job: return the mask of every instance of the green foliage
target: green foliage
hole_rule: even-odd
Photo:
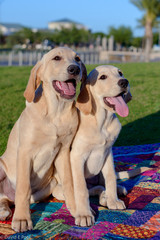
[[[74,45],[77,46],[87,46],[92,43],[93,45],[98,35],[102,38],[104,37],[108,37],[108,35],[107,35],[102,32],[91,33],[90,31],[82,29],[78,29],[73,25],[74,26],[70,29],[62,28],[59,32],[58,30],[52,31],[44,30],[42,31],[32,32],[32,30],[28,28],[25,28],[20,31],[13,34],[7,37],[7,46],[10,48],[17,44],[25,44],[30,43],[34,49],[35,44],[39,43],[43,43],[43,42],[46,38],[49,42],[50,40],[51,45],[64,45],[66,44],[70,46]],[[116,42],[120,44],[121,46],[130,47],[128,46],[142,47],[142,38],[134,38],[133,35],[131,28],[123,26],[121,26],[118,28],[110,27],[109,31],[109,35],[113,35]],[[0,43],[4,45],[5,41],[4,37],[0,36]]]
[[[109,36],[102,32],[95,32],[97,33],[93,33],[92,35],[95,40],[97,37],[102,37],[100,38],[107,37]]]
[[[7,37],[7,43],[9,46],[10,47],[16,44],[21,44],[26,43],[26,40],[28,40],[32,43],[33,43],[35,39],[34,40],[34,35],[35,35],[30,28],[24,28],[18,32],[16,32],[13,34]]]
[[[62,45],[66,44],[70,46],[74,45],[77,46],[87,46],[91,43],[94,43],[97,37],[100,36],[101,38],[105,37],[109,37],[108,36],[102,32],[91,33],[90,31],[82,29],[78,29],[73,25],[74,26],[70,29],[62,28],[60,31],[56,30],[52,32],[46,30],[34,32],[33,33],[31,29],[25,28],[20,31],[13,34],[7,37],[7,41],[8,47],[11,47],[17,44],[23,44],[28,42],[32,44],[33,44],[33,48],[37,43],[42,43],[45,39],[49,40],[54,45]],[[116,42],[122,45],[127,47],[131,45],[137,47],[141,47],[142,45],[142,39],[140,38],[133,38],[132,30],[128,27],[122,26],[118,28],[110,27],[109,34],[109,35],[113,35]]]
[[[128,145],[145,144],[159,142],[160,131],[159,124],[160,119],[159,100],[160,85],[159,82],[159,63],[130,63],[126,64],[114,64],[118,67],[124,72],[125,77],[129,80],[131,87],[131,91],[133,96],[133,100],[128,104],[130,111],[129,117],[123,118],[119,118],[122,125],[122,130],[118,139],[116,143],[117,146],[124,145]],[[0,87],[1,91],[0,92],[0,129],[1,133],[0,144],[0,155],[4,152],[7,142],[9,134],[14,124],[20,115],[25,106],[25,100],[23,96],[24,91],[30,74],[31,67],[0,67],[0,76],[1,74]],[[87,65],[88,74],[93,68],[97,67],[95,65]]]
[[[160,17],[160,0],[130,0],[131,2],[132,3],[142,11],[144,11],[145,14],[144,15],[140,21],[143,26],[145,26],[147,20],[150,20],[152,24],[152,27],[156,21],[157,18]]]
[[[153,36],[153,44],[154,44],[158,45],[159,43],[159,33],[157,32],[158,33],[154,33]]]
[[[114,39],[115,41],[123,46],[130,46],[133,36],[133,35],[132,31],[130,27],[121,26],[118,28],[114,28],[116,27],[111,26],[109,30],[109,34],[110,36],[113,35],[114,37]]]
[[[0,47],[5,44],[5,38],[0,31]]]
[[[25,28],[20,31],[13,34],[7,37],[7,43],[9,47],[13,46],[13,45],[26,43],[27,38],[28,39],[30,43],[40,43],[47,39],[55,44],[60,45],[60,44],[77,45],[75,46],[81,45],[85,45],[92,41],[92,36],[90,32],[90,31],[83,29],[78,29],[73,25],[74,26],[70,29],[62,28],[61,31],[56,30],[52,32],[43,30],[43,31],[34,32],[33,33],[31,29]]]
[[[153,14],[157,16],[157,17],[160,16],[160,0],[130,0],[131,2],[132,3],[141,10],[143,11],[147,11],[148,14]]]
[[[143,38],[141,37],[136,37],[132,39],[132,46],[139,48],[142,48],[143,46]]]
[[[145,28],[145,61],[148,62],[150,57],[149,58],[150,53],[153,43],[153,30],[152,32],[153,26],[157,25],[157,18],[160,17],[160,0],[130,0],[133,4],[141,10],[144,11],[144,16],[139,21],[140,26],[144,26]]]
[[[62,28],[61,31],[55,31],[55,33],[53,35],[52,40],[57,44],[62,44],[60,43],[71,45],[75,44],[77,47],[80,44],[88,44],[86,43],[90,42],[91,37],[91,33],[88,31],[84,29],[78,29],[73,25],[72,29]]]
[[[139,28],[144,28],[146,25],[147,17],[145,14],[142,18],[137,20],[138,21],[138,25],[136,26]],[[155,19],[152,21],[151,22],[152,29],[154,27],[155,28],[159,28],[159,25],[160,23],[158,19]]]

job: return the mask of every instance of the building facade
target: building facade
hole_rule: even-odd
[[[48,29],[53,30],[61,30],[63,28],[71,29],[74,25],[77,29],[83,29],[87,30],[87,27],[84,25],[80,23],[78,23],[69,19],[65,18],[57,21],[52,21],[48,23]]]
[[[0,33],[5,36],[8,36],[14,33],[19,31],[23,28],[25,27],[20,24],[6,23],[0,23]]]

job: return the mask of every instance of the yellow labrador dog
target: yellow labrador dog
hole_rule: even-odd
[[[71,158],[71,163],[74,187],[75,200],[76,204],[76,209],[75,224],[82,226],[89,226],[94,224],[94,216],[90,208],[89,199],[89,192],[86,183],[86,179],[93,177],[101,172],[103,177],[101,175],[101,184],[105,187],[105,191],[100,191],[100,204],[106,206],[110,209],[126,209],[123,201],[119,200],[117,196],[117,188],[112,151],[112,146],[117,138],[121,128],[121,124],[115,114],[116,113],[122,117],[126,117],[128,115],[129,111],[128,107],[125,101],[129,101],[131,99],[131,95],[129,91],[129,84],[128,80],[124,78],[123,74],[117,67],[106,65],[104,66],[100,66],[94,69],[89,75],[87,81],[83,83],[81,91],[76,104],[77,107],[80,111],[80,124],[72,145]],[[96,189],[90,190],[91,194],[97,193]]]
[[[57,184],[61,185],[68,209],[74,214],[74,200],[69,155],[71,143],[78,127],[78,118],[77,111],[74,100],[75,99],[77,82],[82,79],[83,71],[85,74],[85,68],[79,57],[75,52],[68,48],[59,47],[52,50],[43,56],[42,60],[36,64],[31,73],[24,95],[26,99],[26,107],[15,124],[11,132],[8,140],[7,149],[0,159],[0,219],[5,220],[11,216],[11,211],[8,204],[15,202],[15,210],[12,222],[12,227],[15,231],[20,232],[32,229],[32,224],[29,206],[31,202],[40,200],[51,194],[56,195],[56,191]]]

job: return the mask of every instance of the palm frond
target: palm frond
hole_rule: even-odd
[[[137,19],[138,23],[137,28],[144,28],[146,24],[146,16],[144,15],[141,19]],[[156,28],[160,22],[156,19],[155,18],[152,22],[152,27]]]
[[[140,0],[130,0],[131,3],[135,5],[135,6],[141,10],[144,10],[144,8],[142,4],[142,1]]]

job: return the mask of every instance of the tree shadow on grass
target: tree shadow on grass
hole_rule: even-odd
[[[120,146],[139,145],[156,143],[160,142],[160,111],[159,111],[155,113],[147,116],[125,125],[126,126],[123,126],[120,134],[115,144],[115,146]]]

